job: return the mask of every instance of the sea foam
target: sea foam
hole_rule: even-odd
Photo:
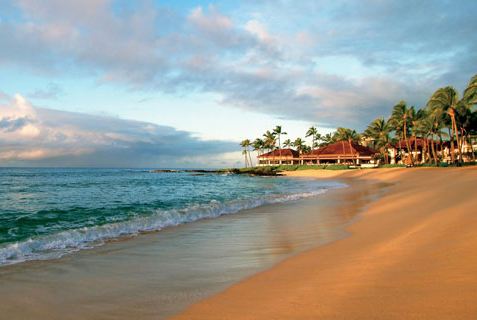
[[[256,198],[227,201],[223,203],[212,199],[208,204],[191,205],[184,209],[156,210],[150,215],[133,218],[129,220],[90,227],[85,227],[63,231],[47,235],[32,237],[26,240],[8,244],[0,248],[0,265],[14,264],[31,260],[40,260],[55,259],[82,249],[87,249],[102,245],[109,240],[129,236],[134,236],[144,232],[157,231],[169,227],[192,222],[203,219],[214,218],[269,204],[276,204],[310,197],[325,193],[329,189],[345,186],[337,184],[333,186],[323,187],[311,192],[262,196]]]

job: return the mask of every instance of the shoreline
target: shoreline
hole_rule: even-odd
[[[53,319],[63,319],[66,313],[70,319],[103,319],[105,315],[117,319],[160,319],[177,313],[194,303],[218,293],[243,279],[267,269],[289,257],[312,248],[346,236],[345,227],[356,218],[355,208],[369,200],[376,193],[367,187],[363,193],[359,188],[347,187],[331,190],[318,196],[276,204],[272,204],[213,219],[207,219],[141,235],[132,239],[113,241],[105,245],[89,250],[83,250],[56,260],[33,261],[0,268],[0,297],[4,303],[0,305],[0,313],[13,319],[39,317]]]
[[[197,303],[172,319],[366,319],[374,318],[395,319],[475,319],[477,315],[477,276],[475,272],[477,268],[477,237],[475,233],[477,226],[477,217],[473,213],[477,207],[477,200],[474,195],[477,185],[477,169],[472,167],[460,168],[402,168],[348,171],[344,172],[317,170],[287,172],[287,176],[327,179],[344,179],[389,182],[393,184],[385,195],[369,204],[358,220],[346,229],[352,234],[345,238],[310,250],[284,260],[270,269],[259,273],[236,284],[221,293]]]

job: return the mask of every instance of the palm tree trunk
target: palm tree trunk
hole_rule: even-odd
[[[414,139],[414,151],[415,151],[414,153],[416,157],[416,162],[418,161],[417,156],[417,138],[415,134],[413,135]],[[421,153],[421,159],[422,157],[422,151]]]
[[[422,138],[423,144],[421,151],[421,163],[426,163],[427,157],[427,142],[426,144],[427,137],[423,137],[425,138]]]
[[[459,136],[459,131],[458,131],[454,114],[452,114],[451,117],[452,120],[453,134],[455,134],[457,144],[458,152],[459,156],[458,163],[461,163],[463,159],[462,158],[462,154],[460,141]]]
[[[350,153],[352,156],[353,165],[357,165],[356,164],[355,154],[353,154],[352,149],[351,139],[348,139],[349,149],[350,147]]]
[[[454,139],[454,131],[453,124],[451,124],[452,129],[448,129],[450,138],[450,143],[451,161],[453,163],[455,163],[455,156]],[[452,123],[452,120],[451,121]]]
[[[434,138],[432,134],[431,147],[435,163],[436,167],[438,163],[437,154],[435,149]]]
[[[407,138],[407,133],[406,120],[405,118],[403,129],[403,134],[406,145],[406,147],[410,156],[411,164],[412,165],[414,165],[414,162],[412,152],[410,145],[410,144]]]
[[[476,157],[475,159],[475,155],[472,144],[472,140],[470,134],[468,134],[467,137],[469,145],[471,150],[472,155],[472,159],[475,163]]]

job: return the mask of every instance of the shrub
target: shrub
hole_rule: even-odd
[[[402,167],[406,167],[406,165],[402,164],[385,164],[378,166],[381,168],[393,168]]]

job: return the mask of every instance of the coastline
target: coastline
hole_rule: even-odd
[[[312,170],[288,172],[287,176],[386,182],[393,184],[385,195],[369,204],[359,220],[347,228],[351,236],[294,256],[267,270],[242,281],[219,294],[195,304],[172,319],[370,319],[374,318],[395,319],[474,319],[477,315],[477,277],[474,272],[477,268],[477,237],[475,233],[477,226],[475,190],[477,186],[477,169],[472,167],[462,168],[404,168],[369,170],[337,171]]]
[[[354,181],[352,187],[332,189],[322,195],[276,204],[267,205],[212,219],[207,219],[137,236],[131,239],[119,239],[102,246],[68,255],[56,260],[32,261],[0,268],[0,300],[0,313],[12,319],[44,318],[55,319],[86,319],[102,319],[106,318],[123,319],[137,318],[144,319],[160,319],[177,313],[190,305],[220,292],[241,280],[269,268],[288,257],[347,236],[345,228],[357,218],[356,208],[363,206],[380,191],[373,182],[368,188],[354,187]]]

